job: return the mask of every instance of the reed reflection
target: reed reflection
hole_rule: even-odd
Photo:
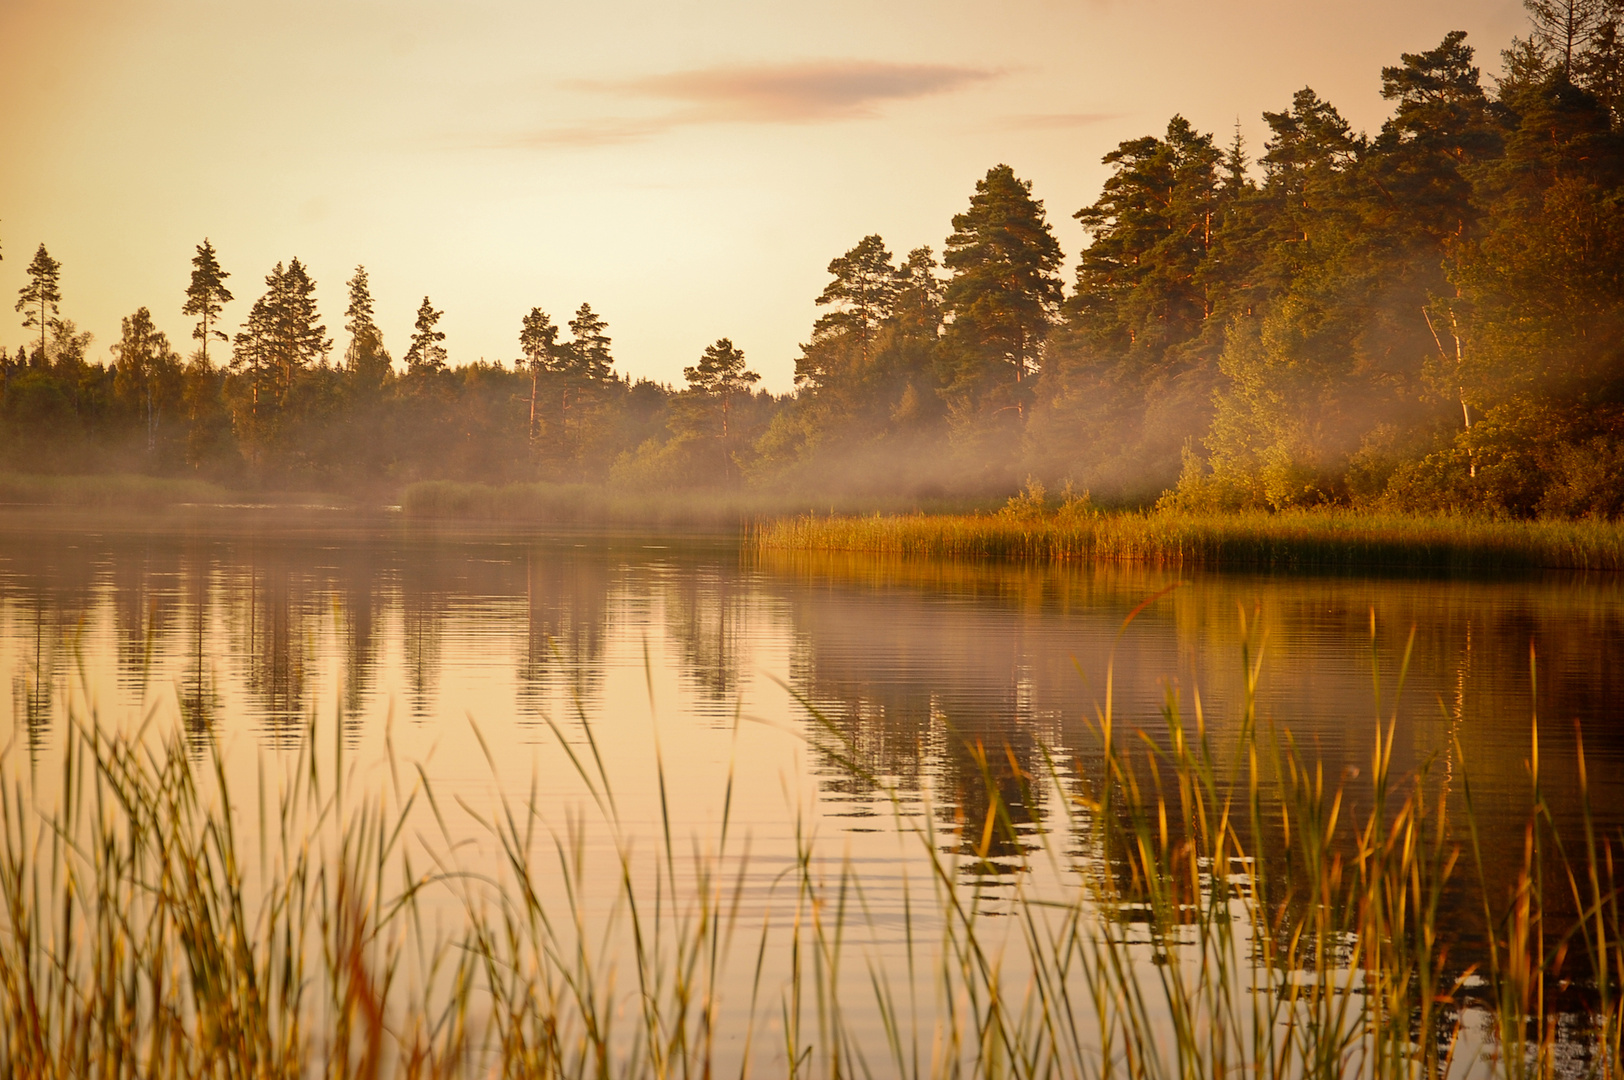
[[[1053,754],[1063,791],[1096,802],[1105,783],[1100,729],[1110,677],[1113,749],[1143,792],[1160,793],[1151,741],[1166,748],[1174,716],[1190,737],[1204,729],[1222,766],[1213,777],[1220,795],[1241,809],[1261,790],[1257,828],[1247,844],[1280,880],[1294,880],[1308,869],[1276,835],[1303,797],[1292,754],[1327,795],[1341,791],[1343,811],[1329,841],[1338,857],[1355,858],[1361,839],[1352,826],[1377,811],[1371,786],[1377,734],[1392,734],[1390,777],[1406,793],[1415,790],[1459,830],[1473,814],[1484,860],[1446,887],[1443,903],[1461,927],[1481,923],[1483,894],[1512,896],[1524,871],[1534,719],[1539,716],[1539,757],[1550,776],[1574,777],[1581,733],[1592,777],[1614,775],[1624,763],[1624,729],[1617,723],[1624,655],[1621,584],[1605,577],[1514,583],[1202,576],[1143,608],[1124,629],[1128,614],[1176,579],[1143,570],[1040,570],[801,557],[777,569],[801,588],[792,607],[798,641],[793,682],[842,732],[838,752],[824,756],[824,785],[833,797],[873,804],[873,775],[908,793],[929,785],[968,870],[996,877],[1018,863],[1034,825],[1058,809],[1041,803]],[[1586,795],[1567,781],[1540,792],[1557,834],[1582,835],[1587,813],[1604,833],[1624,826],[1624,787],[1595,783]],[[1124,876],[1129,866],[1085,845],[1069,852],[1076,866]],[[1552,933],[1578,915],[1569,897],[1549,900]],[[1254,732],[1267,751],[1254,766],[1240,753]],[[1243,655],[1259,661],[1257,686],[1249,686]],[[1175,815],[1167,828],[1176,846],[1183,828]],[[1255,729],[1245,723],[1255,688]],[[1460,957],[1461,971],[1484,957]]]

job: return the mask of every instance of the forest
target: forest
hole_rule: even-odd
[[[980,179],[941,247],[894,253],[874,234],[832,259],[789,395],[762,392],[744,354],[724,337],[703,351],[675,388],[617,373],[609,323],[586,302],[562,323],[538,308],[517,315],[514,359],[453,365],[428,296],[398,362],[376,322],[366,268],[350,277],[340,346],[314,301],[315,284],[297,257],[274,266],[253,298],[207,239],[197,247],[189,288],[172,301],[196,323],[189,355],[155,328],[149,307],[130,313],[103,361],[69,317],[60,265],[40,243],[17,301],[25,341],[0,355],[0,468],[13,473],[186,475],[245,490],[308,490],[381,497],[419,481],[590,483],[624,491],[787,491],[912,499],[1002,497],[1029,480],[1109,504],[1207,511],[1339,506],[1382,511],[1615,518],[1624,506],[1624,7],[1529,0],[1529,30],[1501,53],[1500,74],[1485,77],[1462,31],[1381,70],[1391,116],[1374,135],[1355,132],[1334,106],[1306,86],[1274,113],[1260,153],[1174,116],[1162,132],[1123,142],[1102,158],[1111,171],[1096,202],[1072,213],[1086,240],[1068,286],[1060,239],[1029,182],[1001,163]],[[250,307],[234,336],[217,329],[228,305]]]

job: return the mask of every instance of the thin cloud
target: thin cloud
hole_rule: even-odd
[[[612,97],[683,106],[665,113],[646,117],[607,117],[587,123],[528,132],[512,141],[520,146],[595,146],[646,138],[683,126],[724,123],[803,124],[873,117],[888,102],[910,100],[946,93],[998,77],[1000,72],[946,64],[912,64],[854,60],[824,60],[765,65],[723,66],[627,79],[572,82],[570,87]]]
[[[617,81],[580,84],[584,87],[625,96],[678,101],[694,107],[692,115],[709,121],[800,123],[873,116],[881,102],[912,99],[948,92],[995,77],[996,72],[953,65],[888,63],[877,61],[831,60],[756,66],[725,66]]]
[[[586,148],[634,141],[654,136],[676,126],[664,118],[650,119],[606,118],[600,120],[571,126],[551,128],[525,133],[500,141],[499,145],[534,148],[551,147],[579,147]]]

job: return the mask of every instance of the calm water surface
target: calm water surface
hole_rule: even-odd
[[[1570,776],[1581,731],[1603,823],[1624,823],[1624,584],[1615,575],[1473,580],[1232,575],[1115,567],[1051,568],[891,562],[856,557],[745,557],[734,538],[454,530],[394,521],[260,513],[121,522],[7,511],[0,520],[0,673],[7,681],[8,769],[32,771],[45,791],[70,717],[183,732],[200,747],[213,737],[241,779],[296,752],[313,726],[323,747],[340,743],[365,782],[387,783],[387,755],[422,765],[443,798],[483,807],[504,795],[533,800],[559,829],[589,794],[567,754],[595,732],[627,831],[655,843],[662,762],[670,814],[679,833],[710,844],[730,769],[736,777],[733,816],[763,874],[792,863],[799,834],[861,876],[882,925],[908,872],[895,806],[929,807],[944,849],[961,844],[954,823],[986,818],[987,776],[971,747],[988,749],[991,775],[1023,824],[1055,815],[1054,796],[1024,795],[1014,769],[1044,775],[1046,755],[1085,776],[1098,756],[1094,725],[1109,698],[1119,730],[1165,730],[1164,709],[1201,714],[1218,737],[1235,730],[1245,702],[1244,647],[1262,657],[1257,713],[1358,789],[1380,724],[1396,719],[1395,772],[1423,770],[1452,795],[1469,772],[1492,872],[1514,873],[1526,818],[1531,719],[1538,715],[1545,774]],[[1004,848],[967,871],[995,894],[1018,875],[1021,851]],[[1571,825],[1581,809],[1575,784],[1551,788],[1558,823]],[[846,741],[843,754],[823,752],[810,706]],[[1146,598],[1175,587],[1123,624]]]

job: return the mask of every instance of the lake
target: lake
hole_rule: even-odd
[[[1491,889],[1510,889],[1523,854],[1534,718],[1549,810],[1560,832],[1580,831],[1586,806],[1572,778],[1582,737],[1592,813],[1605,830],[1624,824],[1624,583],[1611,575],[1471,579],[1184,573],[1169,568],[977,565],[750,552],[737,537],[454,527],[327,511],[240,508],[131,519],[9,510],[0,519],[0,673],[9,681],[6,768],[52,798],[69,723],[176,735],[200,756],[217,744],[238,795],[307,752],[363,789],[427,782],[448,812],[437,827],[471,871],[496,858],[483,824],[503,799],[531,804],[544,832],[578,845],[584,865],[603,867],[583,904],[607,919],[614,907],[616,851],[632,851],[631,873],[659,874],[645,859],[664,844],[734,860],[745,909],[767,918],[786,903],[776,883],[804,858],[860,882],[872,955],[896,955],[928,870],[920,842],[952,857],[962,884],[995,909],[1031,880],[1062,888],[1068,869],[1045,870],[1031,859],[1073,789],[1097,779],[1104,717],[1123,746],[1166,737],[1173,711],[1220,743],[1236,734],[1252,691],[1259,725],[1287,737],[1360,807],[1379,731],[1392,730],[1392,775],[1420,781],[1459,813],[1468,781]],[[990,791],[1009,812],[1013,835],[992,839]],[[1451,893],[1466,919],[1475,901]]]

